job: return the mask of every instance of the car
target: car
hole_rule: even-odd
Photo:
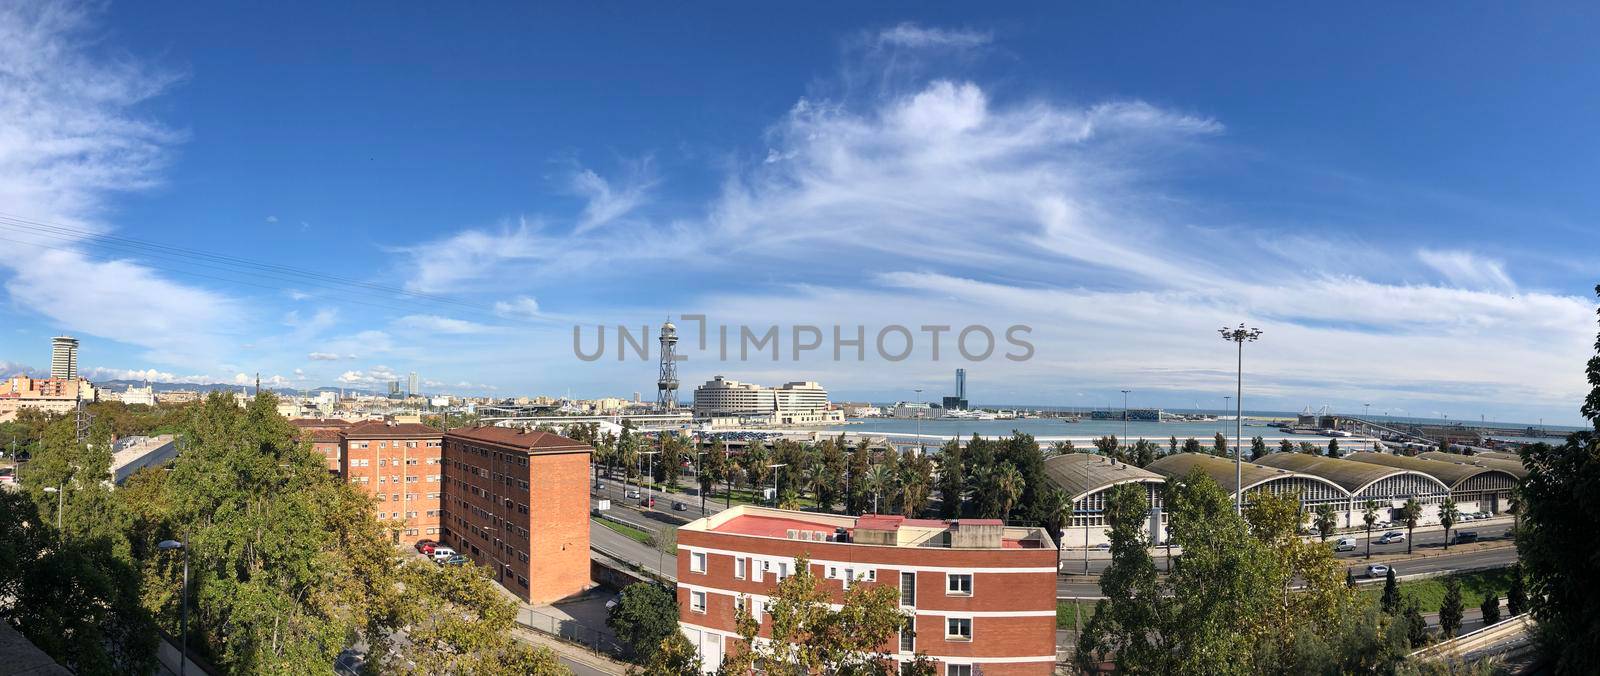
[[[593,484],[593,489],[596,491],[602,491],[605,487],[603,481],[595,481]]]
[[[424,554],[431,554],[434,547],[436,547],[439,543],[433,540],[428,539],[424,539],[416,542],[414,546],[417,551]]]
[[[641,498],[641,492],[637,489],[628,489],[625,494],[626,498],[631,499],[637,499]]]
[[[652,495],[651,497],[641,499],[639,504],[644,507],[649,508],[654,508],[655,499]]]
[[[1476,513],[1477,518],[1481,520],[1484,519],[1488,519],[1493,517],[1492,513],[1481,511]]]
[[[1398,537],[1402,537],[1406,534],[1402,531],[1396,530],[1390,530],[1382,534],[1382,538]]]
[[[688,509],[687,505],[680,501],[674,501],[672,507],[673,511],[687,511]]]
[[[435,561],[440,565],[463,565],[469,562],[469,559],[463,555],[456,554],[444,559]]]
[[[433,549],[430,555],[435,562],[440,562],[458,554],[455,550],[447,546],[438,546]]]
[[[1110,549],[1111,545],[1107,542],[1101,542],[1090,548],[1098,551],[1106,551]]]
[[[1458,531],[1453,537],[1453,542],[1457,544],[1476,542],[1479,538],[1478,532],[1472,531]]]
[[[1342,538],[1337,540],[1334,546],[1334,552],[1355,551],[1357,548],[1357,543],[1355,538]]]
[[[1406,541],[1406,536],[1402,533],[1393,533],[1391,534],[1386,534],[1377,541],[1377,545],[1390,544],[1402,542]]]
[[[1457,522],[1460,523],[1465,523],[1473,521],[1476,517],[1471,514],[1463,514],[1458,517]]]
[[[1389,566],[1381,564],[1372,564],[1367,567],[1367,575],[1370,577],[1375,577],[1386,576],[1391,570]]]

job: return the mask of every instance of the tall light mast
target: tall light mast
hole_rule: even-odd
[[[679,383],[676,366],[676,345],[678,340],[675,325],[668,321],[662,325],[659,338],[660,348],[660,358],[657,406],[663,410],[671,410],[677,407],[677,392]]]

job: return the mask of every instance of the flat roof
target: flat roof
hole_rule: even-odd
[[[1155,461],[1146,468],[1172,479],[1180,478],[1193,469],[1199,469],[1210,477],[1231,495],[1237,491],[1235,479],[1235,461],[1200,453],[1180,453],[1166,456]],[[1242,466],[1244,489],[1248,490],[1260,484],[1277,479],[1301,477],[1325,483],[1332,483],[1322,477],[1246,462]],[[1344,491],[1338,484],[1332,484],[1335,488]]]
[[[1165,477],[1160,474],[1125,463],[1115,461],[1105,456],[1089,453],[1070,453],[1050,457],[1044,461],[1044,475],[1065,491],[1071,499],[1078,500],[1097,491],[1122,483],[1137,482],[1165,482]]]
[[[1417,471],[1376,464],[1302,453],[1279,452],[1270,454],[1257,460],[1261,464],[1320,477],[1336,484],[1352,495],[1383,479],[1406,474],[1418,474],[1439,484],[1439,479]]]
[[[1502,470],[1476,465],[1470,465],[1423,458],[1371,452],[1356,452],[1345,457],[1352,461],[1370,463],[1420,472],[1432,476],[1453,489],[1457,487],[1468,479],[1489,472],[1500,472],[1510,475]]]
[[[681,526],[680,530],[688,530],[789,540],[824,541],[840,529],[851,534],[851,545],[912,547],[929,546],[930,540],[950,530],[959,530],[962,525],[1003,526],[1000,549],[1035,549],[1049,546],[1050,539],[1043,529],[1035,527],[1006,527],[999,519],[960,519],[956,520],[918,519],[895,515],[874,515],[848,516],[741,505]],[[897,532],[896,545],[876,545],[857,542],[854,536],[857,528],[865,530],[892,531]]]
[[[1486,457],[1436,451],[1429,451],[1417,455],[1421,458],[1461,464],[1474,465],[1505,471],[1520,479],[1527,478],[1527,469],[1519,462],[1504,461]]]

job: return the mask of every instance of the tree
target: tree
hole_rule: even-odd
[[[834,504],[841,500],[846,462],[843,446],[842,434],[838,440],[826,439],[821,446],[818,463],[821,468],[821,477],[824,483],[820,486],[816,494],[819,511],[832,513]]]
[[[1071,496],[1055,486],[1051,486],[1046,492],[1044,500],[1046,506],[1044,523],[1052,536],[1056,541],[1058,549],[1064,547],[1064,530],[1072,516],[1075,506]]]
[[[1376,502],[1370,499],[1363,504],[1363,520],[1366,530],[1366,553],[1365,558],[1370,559],[1371,553],[1371,534],[1374,524],[1376,523],[1378,514]]]
[[[1484,627],[1498,623],[1500,620],[1500,601],[1497,595],[1492,591],[1486,593],[1480,605],[1480,610]]]
[[[887,493],[893,493],[897,479],[894,470],[881,462],[868,469],[863,479],[864,488],[872,495],[872,507],[873,513],[880,513],[880,499]]]
[[[1409,498],[1400,510],[1400,515],[1404,522],[1407,528],[1407,551],[1408,555],[1412,553],[1413,532],[1419,522],[1423,509],[1420,503],[1414,498]]]
[[[494,587],[486,569],[478,566],[438,566],[413,560],[398,564],[398,581],[405,591],[388,595],[397,628],[405,629],[405,646],[399,649],[386,639],[377,641],[375,649],[369,652],[369,668],[375,672],[420,676],[431,674],[469,674],[554,676],[571,674],[548,648],[533,648],[512,636],[517,605]]]
[[[1157,447],[1154,443],[1144,439],[1140,439],[1134,445],[1128,455],[1127,462],[1141,468],[1146,467],[1155,460]]]
[[[1114,459],[1119,458],[1121,451],[1121,444],[1115,435],[1106,435],[1098,438],[1094,440],[1094,445],[1098,454]]]
[[[1121,484],[1110,489],[1106,498],[1105,519],[1110,528],[1111,562],[1101,577],[1101,588],[1106,597],[1097,603],[1096,612],[1079,636],[1077,663],[1084,672],[1091,671],[1110,654],[1115,654],[1122,669],[1135,671],[1167,664],[1169,649],[1161,640],[1163,635],[1150,630],[1160,626],[1167,602],[1161,596],[1155,566],[1149,555],[1144,529],[1148,506],[1145,491],[1137,484]]]
[[[1294,443],[1287,439],[1281,439],[1279,445],[1279,452],[1286,453],[1291,453],[1295,451],[1295,447]]]
[[[964,457],[959,438],[945,443],[937,459],[938,472],[937,485],[940,495],[940,518],[951,519],[961,516],[965,492]]]
[[[1299,442],[1299,452],[1310,455],[1318,455],[1319,451],[1318,447],[1309,442]]]
[[[994,478],[994,487],[997,492],[1000,505],[998,518],[1005,520],[1009,519],[1014,504],[1023,493],[1025,484],[1021,473],[1008,461],[1000,465]]]
[[[1175,436],[1169,436],[1168,449],[1168,455],[1179,453],[1179,443]]]
[[[1183,452],[1188,453],[1197,453],[1201,452],[1201,445],[1195,438],[1191,437],[1185,440],[1183,444]]]
[[[1555,673],[1600,673],[1600,598],[1600,586],[1593,583],[1600,578],[1600,540],[1593,535],[1600,530],[1600,516],[1592,507],[1593,496],[1600,495],[1600,338],[1594,343],[1597,354],[1588,361],[1585,375],[1591,388],[1579,410],[1593,427],[1569,435],[1561,445],[1535,444],[1521,449],[1522,463],[1527,472],[1518,492],[1517,547],[1525,580],[1528,608],[1537,624],[1537,637],[1544,654],[1553,660]]]
[[[1401,599],[1395,574],[1392,566],[1386,573],[1385,583],[1381,598],[1380,605],[1382,612],[1393,615],[1399,613]]]
[[[678,628],[679,611],[675,593],[659,584],[650,582],[641,582],[626,587],[619,596],[617,604],[610,609],[606,623],[623,643],[629,646],[642,661],[650,660],[662,646],[664,640],[673,635],[679,635]]]
[[[862,438],[849,456],[846,471],[846,511],[850,514],[860,514],[865,511],[871,493],[867,486],[866,475],[872,466],[869,447],[870,439]]]
[[[1342,454],[1337,438],[1331,438],[1327,446],[1327,456],[1331,458],[1340,458]]]
[[[1440,523],[1444,530],[1445,541],[1444,545],[1447,552],[1450,545],[1450,531],[1460,515],[1458,507],[1452,498],[1446,496],[1441,503],[1439,509]]]
[[[912,453],[908,451],[901,463],[902,483],[902,497],[903,515],[910,517],[920,516],[930,501],[934,483],[934,463],[927,453]]]
[[[673,631],[660,642],[655,650],[649,652],[650,656],[643,664],[643,669],[630,668],[629,672],[630,676],[700,676],[704,673],[703,662],[698,651],[681,632]]]
[[[745,475],[747,483],[752,493],[759,495],[761,490],[766,487],[773,468],[769,467],[771,463],[767,446],[759,439],[752,439],[740,459]]]
[[[795,573],[781,580],[771,592],[767,609],[770,640],[756,641],[760,626],[746,608],[735,611],[740,643],[724,661],[723,674],[742,674],[758,671],[768,673],[835,674],[878,674],[894,650],[897,633],[908,627],[908,617],[900,610],[898,589],[892,585],[855,585],[846,591],[840,609],[831,608],[832,599],[821,579],[811,570],[809,559],[802,557],[794,560]]]
[[[1459,581],[1454,577],[1448,577],[1445,582],[1445,593],[1439,613],[1439,622],[1443,635],[1447,638],[1453,637],[1458,633],[1461,626],[1463,611]]]
[[[1225,458],[1230,457],[1229,444],[1225,436],[1220,432],[1215,434],[1213,442],[1213,455]]]
[[[1250,459],[1252,462],[1260,459],[1270,453],[1262,436],[1254,436],[1251,441],[1251,450]]]
[[[1332,503],[1320,503],[1313,510],[1313,524],[1319,535],[1321,541],[1325,541],[1337,529],[1337,513]]]
[[[665,491],[677,490],[678,485],[678,478],[681,473],[683,465],[686,460],[687,445],[677,432],[663,432],[660,438],[660,468],[659,477],[666,485]]]
[[[1420,605],[1417,599],[1413,597],[1407,597],[1403,604],[1403,610],[1401,621],[1405,628],[1409,646],[1414,649],[1424,646],[1429,640],[1427,623],[1420,610]]]
[[[1521,614],[1527,610],[1528,604],[1523,578],[1521,564],[1513,564],[1510,569],[1511,582],[1507,593],[1508,615],[1513,616]]]

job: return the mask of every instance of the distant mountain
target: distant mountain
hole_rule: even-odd
[[[249,393],[254,391],[254,385],[243,385],[216,383],[181,383],[147,382],[140,380],[118,380],[94,381],[95,386],[104,390],[116,392],[125,390],[129,387],[143,387],[148,384],[155,392],[188,391],[205,392],[218,391],[237,392],[242,391]],[[264,387],[263,389],[282,395],[315,395],[323,391],[340,392],[341,388],[324,386],[305,390],[289,388]],[[354,388],[342,388],[343,393],[348,394],[374,395],[379,393],[369,390]]]

